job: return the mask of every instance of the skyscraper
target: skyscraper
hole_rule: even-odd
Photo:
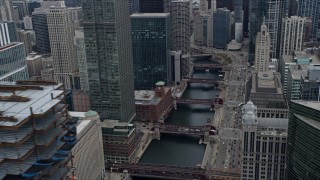
[[[134,79],[132,53],[132,46],[128,0],[83,0],[81,4],[83,9],[83,24],[86,49],[90,95],[90,103],[93,110],[98,111],[102,120],[109,119],[113,119],[128,122],[134,118],[135,114],[134,87]],[[104,11],[108,8],[108,12]]]
[[[287,0],[250,0],[249,15],[249,20],[250,24],[249,28],[249,36],[250,40],[249,45],[249,62],[253,62],[255,55],[254,56],[255,50],[255,44],[256,46],[255,38],[257,33],[260,29],[260,25],[264,22],[267,25],[270,36],[270,58],[279,58],[280,50],[281,30],[282,18],[286,17],[287,13]]]
[[[250,101],[242,107],[242,130],[243,135],[241,136],[243,141],[242,147],[241,172],[241,179],[245,180],[249,179],[264,180],[284,180],[285,171],[286,143],[288,124],[288,118],[262,117],[257,117],[257,107]]]
[[[288,17],[284,19],[283,18],[282,29],[281,47],[280,45],[281,52],[280,57],[282,58],[283,55],[292,55],[294,50],[295,51],[302,51],[303,45],[304,32],[306,20],[306,18],[302,18],[297,16],[291,16],[290,18]]]
[[[320,0],[298,0],[298,14],[296,15],[303,17],[311,17],[312,21],[312,38],[320,38],[319,22],[320,6]]]
[[[262,25],[261,26],[261,30],[262,31],[258,32],[256,39],[255,54],[255,70],[260,72],[265,71],[269,71],[270,45],[270,34],[269,34],[267,26],[264,24]]]
[[[320,167],[320,153],[319,149],[320,129],[320,102],[296,101],[290,101],[289,103],[290,111],[289,118],[287,155],[286,156],[286,177],[288,180],[315,179],[320,179],[319,169]]]
[[[0,0],[0,20],[3,21],[12,21],[14,20],[13,15],[12,1],[10,0]]]
[[[12,42],[17,42],[17,34],[16,27],[14,22],[0,22],[0,46],[3,46]]]
[[[171,21],[172,32],[171,30],[172,37],[171,39],[172,41],[172,45],[171,49],[174,51],[178,51],[181,50],[183,54],[191,53],[190,52],[190,45],[189,45],[191,33],[190,30],[190,10],[191,12],[190,0],[174,0],[171,3],[170,11]]]
[[[35,32],[36,40],[36,51],[42,54],[50,54],[51,52],[50,42],[49,37],[48,29],[47,18],[46,12],[48,12],[50,7],[52,6],[57,7],[65,7],[64,2],[65,1],[44,1],[43,0],[41,8],[36,8],[34,12],[32,14],[32,20],[33,28]]]
[[[230,10],[229,10],[225,8],[218,8],[213,14],[213,46],[216,48],[224,49],[229,42],[231,38],[231,30]]]
[[[188,76],[190,69],[189,57],[190,51],[190,41],[191,31],[190,27],[191,5],[191,1],[189,0],[172,0],[169,4],[170,13],[171,19],[171,50],[174,51],[181,51],[182,53],[183,59],[181,64],[182,74],[184,76]]]
[[[26,62],[26,57],[23,43],[17,42],[12,42],[14,43],[9,43],[5,45],[1,46],[0,53],[1,64],[0,69],[0,81],[9,81],[28,80],[29,76],[27,67]]]
[[[69,76],[73,74],[76,68],[74,44],[73,45],[74,32],[73,23],[71,17],[71,13],[68,9],[64,7],[60,8],[50,7],[49,12],[47,12],[48,29],[50,41],[51,53],[53,59],[54,77],[56,82],[64,83],[65,87],[70,90],[71,86],[70,78]]]
[[[12,5],[17,7],[18,11],[18,17],[19,15],[18,19],[20,20],[23,20],[23,16],[24,17],[29,14],[28,10],[28,6],[26,0],[13,0],[12,3]]]
[[[140,13],[131,15],[132,44],[133,50],[133,58],[135,81],[135,90],[149,90],[153,89],[155,84],[159,81],[163,81],[167,84],[171,84],[171,78],[172,80],[171,72],[170,53],[171,55],[170,46],[170,18],[169,13]]]
[[[164,0],[139,0],[139,12],[142,13],[164,13]]]

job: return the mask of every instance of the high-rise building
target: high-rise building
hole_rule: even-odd
[[[29,1],[27,5],[28,7],[28,15],[31,16],[32,15],[32,11],[33,13],[36,7],[37,8],[41,7],[41,3],[37,1]]]
[[[31,77],[35,76],[39,76],[41,74],[42,66],[42,55],[39,55],[35,53],[31,53],[31,54],[27,56],[26,60],[28,69],[28,72],[30,76]]]
[[[194,41],[195,45],[200,46],[208,46],[208,37],[210,34],[208,33],[208,29],[210,22],[211,20],[212,22],[212,16],[205,14],[199,14],[195,16],[194,23]]]
[[[242,9],[243,4],[243,0],[234,0],[234,7],[235,17],[234,15],[235,22],[242,23],[243,21],[243,7]]]
[[[68,164],[69,167],[75,167],[75,171],[68,173],[74,176],[78,179],[88,179],[103,180],[105,176],[105,165],[103,147],[100,118],[96,111],[78,112],[74,112],[69,111],[68,114],[70,118],[74,119],[78,119],[77,126],[77,142],[73,148],[72,147],[71,154],[75,156],[72,160],[73,162]]]
[[[320,130],[319,126],[320,120],[320,102],[296,101],[289,101],[290,112],[289,116],[288,137],[287,145],[286,166],[286,179],[290,180],[311,179],[320,179],[319,169],[320,167],[320,151],[317,149],[319,148]]]
[[[301,83],[302,77],[306,77],[307,75],[307,69],[306,69],[308,65],[291,65],[290,67],[289,65],[288,71],[286,87],[286,97],[287,101],[294,100],[300,100],[301,98]]]
[[[107,120],[103,122],[102,123],[102,132],[104,151],[105,160],[110,163],[111,162],[130,162],[134,159],[136,152],[137,139],[136,130],[135,126],[133,124],[122,122],[117,121],[119,120]]]
[[[231,38],[231,21],[230,12],[228,9],[224,8],[218,8],[213,14],[213,18],[212,16],[213,22],[213,45],[215,48],[224,49],[225,49]]]
[[[282,33],[280,51],[280,56],[287,55],[292,55],[294,51],[302,51],[303,45],[304,39],[303,41],[304,35],[304,33],[306,18],[302,18],[297,16],[291,16],[290,18],[288,17],[283,19],[282,28]]]
[[[17,7],[18,11],[18,18],[19,20],[23,20],[23,16],[24,17],[29,14],[28,9],[27,1],[25,0],[13,0],[12,3],[13,6]]]
[[[280,81],[280,74],[275,72],[269,71],[263,71],[265,72],[252,73],[251,85],[250,90],[250,94],[248,95],[248,99],[252,101],[258,108],[273,109],[286,109],[287,107],[287,103],[284,97],[283,91],[282,89],[282,85]]]
[[[49,36],[51,51],[51,55],[53,60],[54,76],[55,81],[58,82],[63,83],[67,89],[71,88],[70,76],[74,73],[77,65],[75,57],[74,42],[73,44],[74,37],[74,33],[73,22],[71,18],[71,13],[66,7],[60,8],[50,7],[50,8],[46,15],[47,16],[47,20]]]
[[[3,21],[12,21],[14,20],[13,15],[13,10],[12,1],[10,0],[0,0],[0,20]]]
[[[64,0],[66,7],[78,7],[79,5],[79,0]]]
[[[25,52],[26,56],[30,54],[32,51],[32,46],[31,31],[20,30],[16,31],[18,32],[18,40],[19,42],[23,42],[25,50]]]
[[[190,28],[191,14],[191,1],[189,0],[172,0],[169,4],[167,8],[168,9],[169,7],[170,11],[171,21],[171,50],[174,51],[181,51],[183,55],[182,63],[181,64],[181,68],[183,77],[189,75],[190,71],[190,62],[189,60],[190,48],[191,26]]]
[[[14,22],[0,22],[0,47],[10,43],[13,42],[17,42],[17,36],[16,27]]]
[[[288,128],[288,119],[284,118],[266,117],[257,117],[257,107],[250,101],[242,107],[242,138],[241,174],[241,179],[252,179],[267,180],[271,179],[276,180],[283,180],[285,175],[286,149],[287,130]]]
[[[164,0],[139,0],[139,12],[142,13],[164,13]]]
[[[256,39],[255,54],[255,70],[260,72],[265,71],[269,71],[269,67],[270,51],[270,34],[269,34],[267,26],[264,24],[262,25],[261,26],[261,31],[257,33]]]
[[[320,70],[319,66],[310,66],[308,67],[307,76],[302,76],[301,79],[301,86],[300,90],[301,100],[312,101],[320,101]]]
[[[65,1],[44,1],[43,0],[41,8],[36,8],[34,12],[32,14],[32,20],[33,28],[35,32],[36,40],[36,51],[42,54],[49,54],[52,52],[51,51],[48,28],[47,17],[46,13],[48,12],[50,7],[65,7],[64,2]]]
[[[28,80],[29,78],[28,71],[26,63],[26,57],[23,43],[17,42],[12,42],[14,43],[10,43],[3,46],[1,46],[0,53],[0,59],[2,60],[0,68],[0,81],[9,81]]]
[[[170,30],[171,30],[169,13],[139,13],[130,16],[131,18],[132,43],[133,55],[134,74],[135,78],[134,81],[136,90],[150,90],[154,88],[155,83],[159,81],[163,81],[167,84],[171,84],[172,78],[171,72],[170,53],[171,55],[170,46]]]
[[[216,0],[200,0],[200,11],[205,14],[209,14],[213,15],[212,14],[216,9]]]
[[[297,7],[298,12],[297,15],[301,17],[310,17],[312,20],[312,31],[311,36],[313,39],[318,38],[320,38],[319,20],[320,8],[320,1],[318,0],[298,0],[298,9]]]
[[[320,66],[320,61],[316,54],[314,54],[304,51],[294,51],[293,55],[283,55],[283,56],[279,64],[279,70],[281,74],[281,81],[283,85],[284,96],[285,95],[287,94],[288,78],[288,70],[290,66],[295,65],[311,65]]]
[[[130,14],[141,12],[139,10],[139,5],[140,1],[139,3],[140,0],[129,0],[129,8]]]
[[[179,51],[180,49],[183,54],[187,54],[190,53],[190,45],[189,45],[191,33],[190,28],[190,13],[191,11],[190,0],[175,0],[171,1],[170,13],[171,19],[171,32],[172,36],[171,41],[172,45],[171,49],[174,51]]]
[[[234,0],[234,18],[235,38],[236,42],[241,43],[243,39],[243,7],[243,0]]]
[[[24,29],[27,30],[33,30],[32,19],[33,18],[29,16],[25,16],[24,18],[23,16]]]
[[[255,56],[255,51],[256,41],[255,43],[256,34],[259,32],[261,24],[265,23],[267,25],[270,36],[270,58],[279,58],[280,50],[281,30],[282,18],[285,18],[287,14],[287,0],[250,0],[250,4],[249,13],[250,15],[249,20],[250,24],[249,28],[249,35],[250,39],[249,46],[249,61],[253,63]]]
[[[74,42],[76,53],[76,59],[78,64],[79,70],[80,82],[81,90],[85,91],[89,91],[89,86],[87,69],[86,54],[85,48],[84,35],[83,30],[76,30],[75,33],[75,37]]]
[[[88,0],[82,1],[84,37],[85,39],[88,74],[90,94],[90,101],[91,109],[98,112],[102,120],[109,119],[119,120],[123,122],[129,122],[135,117],[134,84],[134,79],[132,54],[131,26],[129,13],[128,0]],[[110,9],[110,13],[105,13],[105,9]]]
[[[68,169],[61,164],[67,163],[70,156],[69,152],[75,143],[75,128],[71,130],[71,126],[75,124],[70,122],[66,117],[66,106],[63,102],[64,91],[62,84],[58,84],[47,82],[35,82],[27,81],[27,83],[21,82],[1,82],[0,88],[1,90],[1,98],[0,103],[2,109],[0,131],[1,139],[0,141],[2,145],[0,156],[1,160],[0,165],[0,179],[9,179],[40,178],[44,176],[61,179],[63,175],[58,173],[62,170],[67,171]],[[8,103],[9,100],[15,103]],[[69,126],[65,123],[70,123]],[[8,85],[10,89],[8,92]]]

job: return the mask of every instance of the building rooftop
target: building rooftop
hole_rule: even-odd
[[[26,60],[28,61],[37,60],[37,59],[42,57],[42,55],[37,55],[39,54],[32,52],[34,53],[30,53],[27,57]]]
[[[309,65],[294,65],[290,67],[290,71],[292,78],[292,79],[297,80],[301,80],[301,76],[305,77],[306,75],[307,77],[308,69]]]
[[[168,17],[169,15],[169,13],[135,13],[133,14],[129,17],[134,18],[151,18],[149,17],[156,18],[161,18]]]
[[[11,48],[16,46],[24,44],[21,42],[12,42],[10,43],[0,47],[0,52]]]
[[[258,87],[263,88],[276,88],[276,85],[274,79],[274,75],[272,71],[268,71],[264,72],[258,72],[258,77],[257,75],[258,81]]]
[[[257,117],[258,125],[260,127],[274,128],[278,128],[287,129],[288,127],[288,119],[284,118],[261,118]]]
[[[57,90],[62,87],[61,83],[57,84],[37,85],[30,86],[20,85],[15,82],[0,82],[0,109],[1,115],[0,126],[16,126],[18,125],[30,117],[32,112],[35,115],[40,115],[45,113],[54,106],[58,104],[62,100],[56,98],[64,93],[64,90]],[[15,101],[5,100],[11,98],[14,99],[18,99],[19,102]],[[25,99],[22,102],[21,99]]]
[[[147,105],[154,105],[158,104],[161,100],[161,98],[160,98],[155,95],[155,91],[147,90],[138,90],[140,91],[135,91],[135,103],[136,105],[140,104]],[[169,87],[165,87],[165,93],[167,93],[170,89]],[[161,85],[165,83],[163,83],[159,82],[155,85]]]
[[[298,104],[300,104],[315,110],[320,111],[320,102],[316,101],[310,101],[296,100],[297,101],[292,101]]]
[[[320,60],[315,54],[311,54],[304,51],[296,51],[295,50],[294,55],[283,55],[283,57],[282,57],[286,65],[287,64],[320,64]]]
[[[311,126],[318,130],[320,130],[320,121],[316,121],[307,117],[299,115],[300,114],[295,114],[295,116],[296,116],[301,120]]]

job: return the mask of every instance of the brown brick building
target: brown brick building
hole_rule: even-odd
[[[158,82],[154,91],[145,90],[135,91],[135,97],[136,115],[136,119],[140,121],[157,121],[161,118],[164,117],[171,111],[172,107],[172,95],[171,90],[169,87],[165,87],[163,82]]]

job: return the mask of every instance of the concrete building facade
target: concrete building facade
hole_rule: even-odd
[[[78,112],[73,112],[69,111],[68,114],[71,118],[77,118],[78,120],[76,128],[77,132],[77,141],[76,145],[72,148],[71,153],[74,157],[73,160],[73,164],[69,163],[70,168],[75,167],[74,176],[78,179],[88,179],[103,180],[105,176],[105,167],[103,145],[101,127],[100,118],[96,111]]]
[[[302,18],[297,16],[291,16],[290,18],[288,17],[283,19],[282,26],[282,33],[280,51],[280,58],[284,55],[291,55],[295,51],[302,51],[304,39],[304,32],[305,28],[306,18]]]
[[[50,7],[57,7],[55,8],[61,7],[65,7],[64,1],[43,1],[41,7],[37,8],[35,8],[35,10],[32,14],[32,18],[33,30],[35,31],[36,41],[36,50],[38,53],[45,54],[49,54],[52,52],[51,51],[48,28],[47,17],[46,13],[48,12]]]
[[[90,94],[90,101],[91,109],[97,111],[102,119],[112,119],[119,120],[123,122],[129,122],[135,117],[134,96],[134,80],[132,52],[131,26],[129,12],[128,0],[86,0],[81,3],[83,14],[83,24],[86,49],[87,65]],[[105,13],[105,9],[110,9],[110,12]]]
[[[86,53],[85,48],[84,35],[83,30],[76,30],[75,33],[75,39],[74,39],[76,54],[76,59],[78,66],[79,70],[80,82],[81,90],[85,91],[89,91],[89,87],[88,76],[87,68]]]
[[[258,73],[259,72],[269,71],[269,67],[270,51],[270,35],[267,27],[264,23],[261,27],[261,28],[260,32],[257,33],[255,51],[255,69]]]
[[[50,43],[52,60],[53,64],[54,72],[54,80],[57,82],[63,83],[67,89],[71,89],[70,75],[71,75],[75,72],[77,64],[76,62],[74,46],[73,39],[74,41],[74,32],[73,23],[71,17],[71,12],[66,8],[60,8],[50,7],[49,12],[47,12],[47,16],[48,30]]]
[[[9,81],[28,80],[29,78],[28,70],[27,68],[26,61],[26,57],[23,43],[15,42],[0,47],[0,57],[1,61],[0,72],[0,81]]]
[[[257,108],[250,100],[247,104],[242,107],[242,139],[243,137],[241,164],[241,179],[246,180],[250,180],[257,179],[266,180],[270,179],[279,180],[284,180],[285,172],[286,153],[287,139],[288,119],[282,118],[261,118],[257,117]]]
[[[12,13],[13,9],[12,2],[11,0],[1,0],[0,3],[0,20],[3,21],[12,21],[14,20],[13,15],[13,11]]]

